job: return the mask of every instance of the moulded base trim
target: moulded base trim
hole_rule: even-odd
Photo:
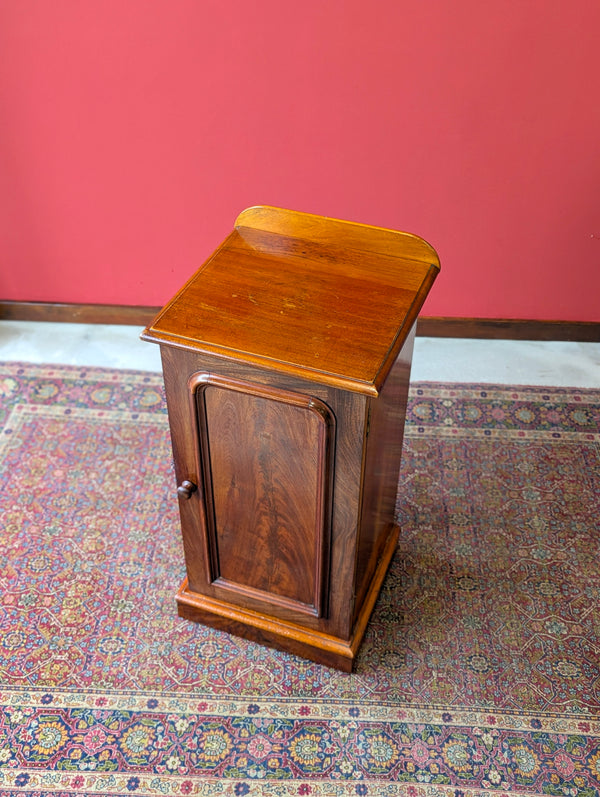
[[[395,526],[387,541],[364,602],[359,613],[351,638],[346,640],[268,615],[246,609],[190,591],[186,577],[176,597],[179,616],[256,642],[271,647],[347,672],[351,671],[371,614],[395,550],[400,528]]]
[[[189,589],[186,578],[176,596],[179,616],[256,642],[267,646],[276,648],[346,672],[351,672],[356,647],[351,643],[297,624],[242,608],[195,593]]]

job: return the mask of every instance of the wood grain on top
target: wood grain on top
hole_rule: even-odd
[[[436,253],[427,243],[414,235],[274,208],[262,207],[247,209],[238,218],[233,232],[157,317],[141,336],[145,339],[224,356],[327,384],[376,395],[416,318],[440,266]]]

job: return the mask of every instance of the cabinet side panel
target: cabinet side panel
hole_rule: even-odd
[[[229,599],[242,600],[247,596],[319,616],[323,613],[325,561],[328,553],[329,524],[328,491],[328,431],[327,416],[314,409],[314,402],[304,396],[294,397],[280,391],[219,379],[220,384],[211,384],[211,377],[207,375],[208,382],[197,391],[198,420],[204,445],[202,454],[210,547],[213,552],[213,585],[231,593]]]
[[[399,354],[378,398],[369,400],[370,412],[364,470],[364,487],[360,530],[357,549],[356,572],[357,597],[355,607],[355,614],[359,611],[389,536],[395,529],[395,508],[402,451],[404,429],[415,328],[414,326]]]

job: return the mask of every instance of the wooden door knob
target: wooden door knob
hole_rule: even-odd
[[[184,480],[177,488],[177,492],[179,497],[187,500],[191,497],[192,493],[197,490],[197,486],[192,482],[188,480]]]

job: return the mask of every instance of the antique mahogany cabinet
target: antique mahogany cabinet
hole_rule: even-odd
[[[239,214],[232,233],[141,335],[144,340],[160,343],[174,458],[187,577],[177,596],[179,615],[350,672],[396,544],[395,505],[416,317],[440,268],[436,252],[415,235],[270,207],[253,207]]]

